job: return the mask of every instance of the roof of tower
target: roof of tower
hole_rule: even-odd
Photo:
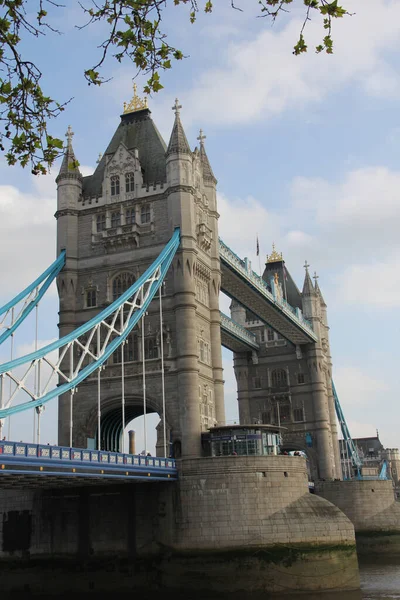
[[[308,265],[307,261],[306,261],[304,266],[306,271],[305,276],[302,293],[303,296],[307,296],[316,295],[316,291],[311,280],[310,273],[309,275],[308,267],[311,265]]]
[[[137,149],[139,153],[139,159],[143,172],[143,183],[148,184],[166,181],[166,164],[165,159],[166,145],[159,131],[151,118],[151,112],[147,107],[147,99],[142,100],[136,96],[136,84],[134,84],[134,95],[130,103],[124,103],[124,112],[121,116],[121,120],[105,152],[101,158],[93,175],[84,178],[83,189],[84,195],[89,196],[101,195],[105,168],[108,160],[117,150],[122,142],[129,151]]]
[[[200,141],[200,150],[199,152],[201,164],[202,164],[203,176],[204,181],[209,181],[216,185],[217,182],[213,172],[207,156],[204,144],[204,139],[206,139],[206,135],[203,135],[203,131],[200,129],[199,135],[197,139]]]
[[[301,293],[286,266],[282,258],[278,260],[269,260],[267,255],[267,259],[262,277],[265,282],[267,283],[268,289],[271,289],[270,281],[277,272],[280,284],[281,282],[283,294],[288,303],[293,307],[297,307],[301,309],[302,305],[301,297]]]
[[[179,103],[177,98],[173,107],[172,108],[175,112],[175,119],[172,131],[167,150],[167,155],[174,153],[188,154],[191,155],[192,153],[181,122],[180,117],[180,110],[182,107]]]
[[[79,169],[79,164],[75,156],[74,151],[72,145],[72,138],[74,134],[70,125],[69,126],[66,134],[67,140],[67,146],[63,158],[59,173],[56,179],[57,184],[60,179],[67,178],[73,178],[82,179],[82,175]]]

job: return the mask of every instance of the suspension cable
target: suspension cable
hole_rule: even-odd
[[[145,345],[144,334],[145,320],[145,316],[143,313],[142,320],[142,365],[143,387],[143,399],[144,421],[144,445],[145,455],[147,455],[147,434],[146,411],[146,383],[145,360]]]
[[[69,442],[69,446],[72,447],[73,433],[73,401],[74,389],[73,387],[70,391],[70,413]],[[73,377],[73,368],[74,370],[73,361],[73,345],[71,345],[70,350],[70,379],[74,378]]]
[[[165,388],[164,363],[164,358],[163,335],[163,326],[162,303],[162,290],[163,284],[161,284],[159,290],[159,297],[160,301],[159,305],[160,311],[160,336],[161,358],[161,364],[162,398],[163,426],[163,439],[164,457],[167,457],[166,444],[166,417]]]
[[[38,314],[39,306],[39,302],[35,308],[35,345],[34,347],[36,352],[38,348],[38,320],[39,316]],[[39,396],[37,386],[37,370],[38,366],[36,362],[34,370],[34,393],[35,397]],[[36,431],[36,409],[33,412],[33,443],[35,443]]]
[[[98,395],[97,401],[98,417],[98,450],[101,450],[101,385],[100,378],[101,366],[99,366],[97,377]],[[97,331],[97,345],[98,353],[100,350],[100,328],[98,328]]]
[[[121,346],[121,385],[122,391],[121,389],[122,415],[122,453],[126,452],[125,451],[125,439],[124,441],[125,433],[125,396],[124,373],[124,355],[125,345],[128,341],[126,339]],[[121,330],[123,326],[123,311],[121,311]]]

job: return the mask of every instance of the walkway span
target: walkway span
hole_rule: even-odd
[[[223,313],[220,313],[221,321],[221,345],[234,352],[252,351],[260,349],[255,335]]]
[[[276,298],[261,277],[253,271],[247,259],[241,260],[220,238],[219,245],[222,280],[221,285],[221,291],[231,298],[235,300],[284,337],[295,345],[318,341],[310,323],[304,318],[299,308],[294,308],[283,299]]]

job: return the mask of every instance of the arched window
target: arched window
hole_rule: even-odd
[[[91,288],[87,290],[86,291],[86,307],[89,308],[97,306],[96,290],[95,288]]]
[[[123,292],[124,292],[134,283],[135,279],[131,273],[127,272],[123,272],[115,277],[113,281],[112,287],[112,291],[113,301],[120,297]]]
[[[106,214],[104,213],[100,213],[102,214],[97,215],[96,221],[97,231],[98,232],[100,232],[106,229]]]
[[[124,362],[133,362],[139,360],[138,351],[138,338],[136,333],[129,335],[124,346]],[[122,363],[122,346],[120,346],[113,352],[113,363]]]
[[[114,175],[112,176],[111,177],[111,196],[118,195],[120,194],[120,180],[119,175]]]
[[[121,215],[119,211],[117,211],[111,213],[111,227],[114,228],[119,227],[121,224]]]
[[[130,225],[135,224],[135,208],[133,207],[131,208],[127,208],[125,212],[125,223],[126,225]]]
[[[272,371],[271,377],[271,381],[272,387],[280,387],[287,386],[287,374],[286,370],[282,369],[276,369]]]
[[[134,173],[132,172],[130,172],[125,174],[125,185],[126,193],[135,191],[134,190]]]
[[[151,359],[158,358],[158,347],[154,338],[146,338],[145,341],[145,358],[147,359]]]
[[[149,204],[143,204],[141,208],[141,224],[143,224],[150,223],[151,219],[150,206]]]

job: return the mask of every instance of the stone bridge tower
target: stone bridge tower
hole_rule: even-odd
[[[329,330],[326,305],[315,276],[315,285],[311,280],[307,263],[303,288],[300,293],[281,256],[273,247],[273,252],[267,258],[263,278],[268,286],[276,285],[280,296],[293,307],[298,307],[311,323],[318,339],[316,343],[295,346],[234,301],[231,306],[231,317],[256,335],[260,348],[256,355],[242,352],[234,354],[234,366],[238,389],[239,414],[241,422],[257,422],[270,423],[282,426],[286,449],[301,450],[307,452],[312,478],[332,479],[341,478],[341,468],[334,401],[332,389],[332,362],[329,343]]]
[[[181,243],[163,287],[163,335],[164,345],[167,436],[176,456],[201,456],[201,431],[224,419],[224,407],[219,306],[220,274],[218,243],[218,216],[216,202],[216,181],[206,154],[203,135],[198,136],[199,146],[191,151],[180,118],[180,106],[177,99],[174,106],[175,120],[168,146],[164,142],[152,119],[146,102],[137,97],[135,87],[133,100],[124,108],[120,123],[93,175],[82,178],[72,147],[72,131],[67,132],[68,144],[58,178],[57,251],[66,250],[66,265],[58,280],[60,304],[60,337],[94,316],[130,286],[158,256],[176,228],[180,227]],[[115,352],[101,374],[101,446],[111,450],[119,450],[122,430],[121,393],[121,350]],[[147,412],[162,413],[159,302],[154,299],[144,320],[144,342]],[[124,347],[126,411],[126,423],[143,413],[141,323],[131,335]],[[83,382],[74,398],[73,423],[73,446],[85,447],[97,437],[97,375]],[[70,407],[68,394],[59,398],[59,443],[69,445]],[[158,448],[163,449],[162,428],[158,428]]]

